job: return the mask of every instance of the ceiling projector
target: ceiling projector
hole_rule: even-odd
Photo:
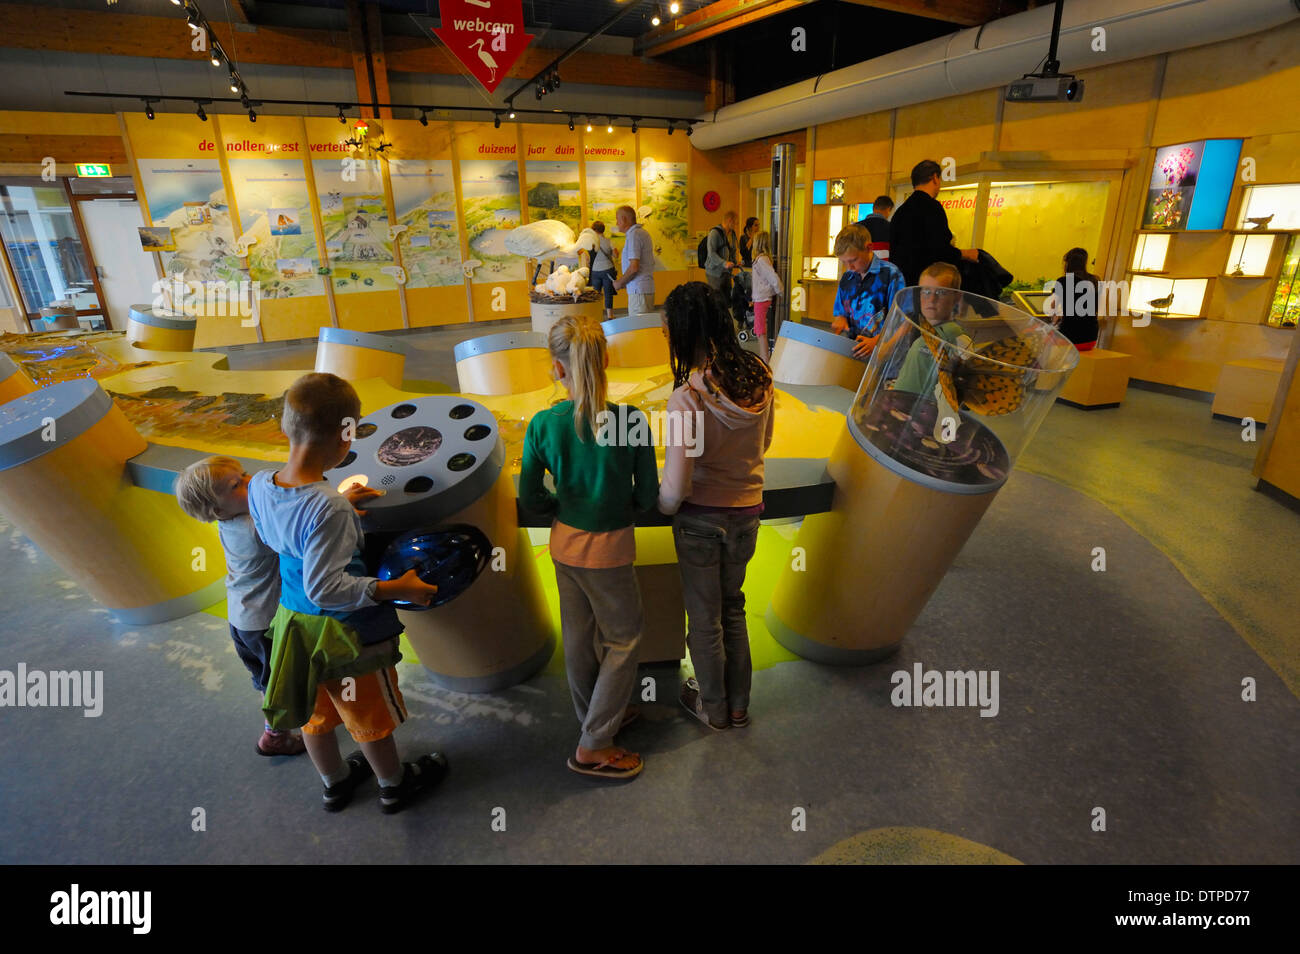
[[[1084,82],[1071,75],[1040,76],[1029,75],[1006,86],[1005,101],[1026,102],[1081,102],[1084,92]]]

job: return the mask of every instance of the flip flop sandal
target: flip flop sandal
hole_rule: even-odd
[[[567,767],[573,772],[593,777],[615,780],[631,779],[641,773],[644,763],[639,757],[629,752],[625,752],[602,762],[580,762],[571,756],[567,761]],[[631,759],[635,759],[635,765],[631,767],[616,767],[616,764]]]

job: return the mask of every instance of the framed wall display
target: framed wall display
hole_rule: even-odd
[[[1213,230],[1222,228],[1230,192],[1235,181],[1242,140],[1238,139],[1196,141],[1165,146],[1157,150],[1144,209],[1143,228],[1169,230]]]
[[[1274,294],[1267,322],[1271,327],[1286,328],[1295,328],[1300,321],[1300,234],[1293,234],[1288,241],[1283,260],[1280,276]]]
[[[1300,183],[1247,186],[1243,191],[1243,196],[1237,228],[1243,230],[1283,231],[1300,229]]]

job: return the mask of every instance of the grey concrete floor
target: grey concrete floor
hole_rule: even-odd
[[[259,703],[220,620],[204,614],[146,628],[118,625],[13,527],[0,525],[0,599],[6,626],[0,668],[104,670],[104,715],[88,720],[77,709],[0,710],[0,862],[117,863],[400,862],[803,862],[860,833],[893,826],[948,832],[1029,863],[1294,863],[1300,859],[1300,766],[1294,758],[1300,702],[1244,631],[1275,655],[1295,651],[1296,586],[1267,594],[1257,579],[1288,581],[1300,516],[1248,489],[1250,448],[1235,447],[1199,403],[1131,390],[1123,409],[1089,414],[1058,406],[893,659],[857,670],[790,661],[755,673],[752,727],[714,734],[688,719],[675,704],[653,705],[622,741],[647,758],[643,777],[623,785],[575,777],[563,767],[577,730],[564,679],[552,670],[506,692],[474,697],[437,689],[414,662],[400,668],[411,719],[397,734],[404,753],[439,748],[452,760],[452,776],[429,801],[397,817],[381,816],[370,788],[345,812],[331,817],[319,808],[319,782],[306,760],[255,756]],[[991,719],[970,708],[895,708],[890,675],[920,662],[925,668],[995,670],[1000,674],[1000,711]],[[1238,572],[1201,578],[1196,555],[1205,544],[1185,526],[1197,495],[1216,504],[1214,553],[1238,553]],[[1128,481],[1155,499],[1143,505],[1104,475],[1121,464]],[[1089,568],[1096,545],[1107,550],[1107,572]],[[768,595],[750,590],[750,613],[761,617]],[[1257,702],[1242,702],[1242,679],[1257,680]],[[190,831],[195,807],[207,811],[207,832]],[[438,370],[436,350],[423,377],[454,383]],[[807,811],[807,831],[790,828],[796,807]],[[505,809],[506,832],[491,830],[495,809]],[[1106,810],[1106,832],[1091,828],[1096,808]],[[671,700],[675,679],[660,680],[661,699]]]

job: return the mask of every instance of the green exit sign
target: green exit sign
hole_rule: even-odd
[[[109,164],[97,164],[93,163],[85,164],[79,163],[75,166],[78,177],[111,177],[112,173]]]

